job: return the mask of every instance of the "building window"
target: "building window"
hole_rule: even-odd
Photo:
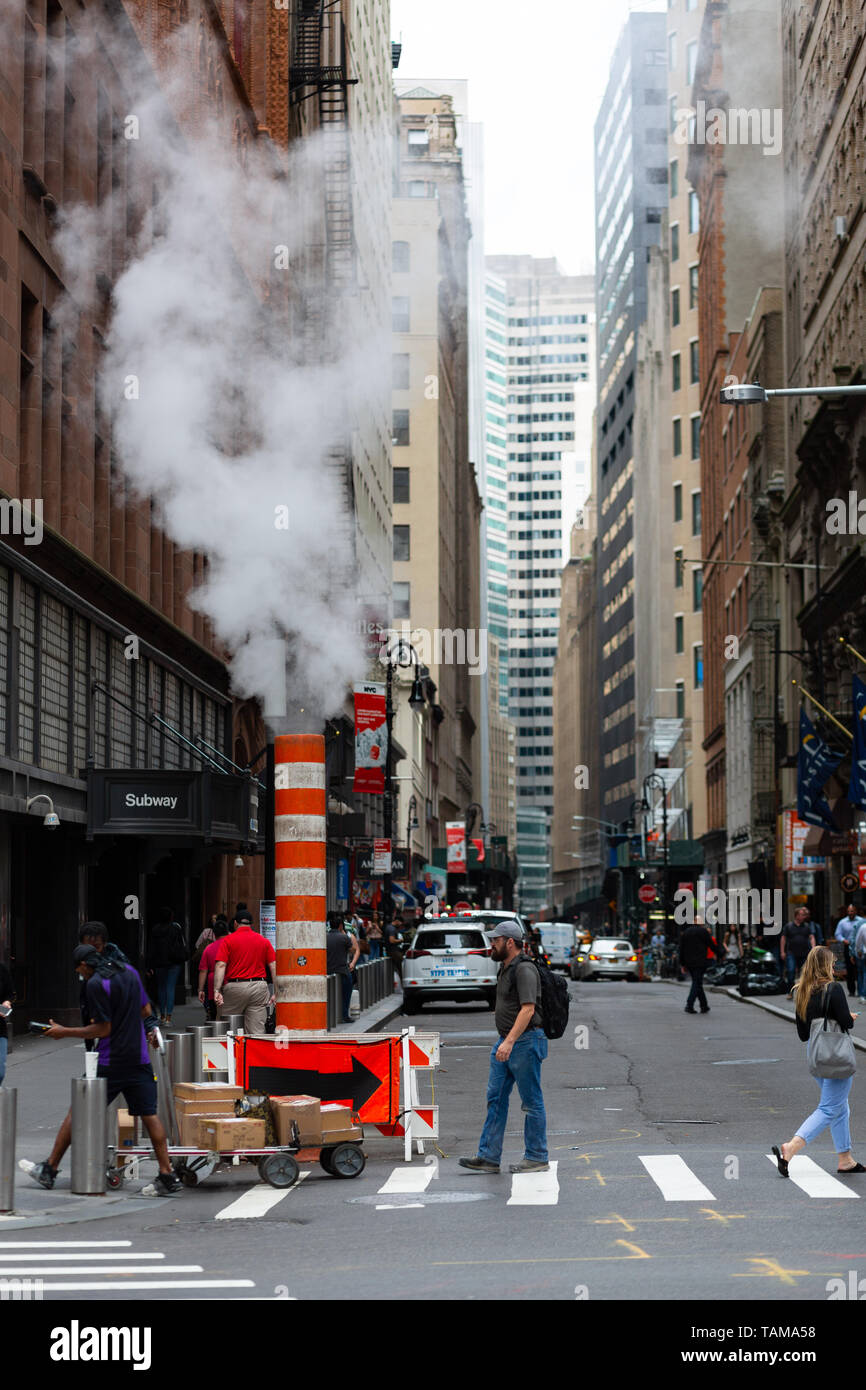
[[[399,524],[393,526],[393,561],[410,561],[410,525]]]
[[[702,571],[696,568],[692,572],[692,603],[694,612],[700,612],[702,605]]]
[[[673,328],[680,324],[680,291],[678,287],[671,290],[671,324]]]
[[[410,271],[410,246],[409,242],[403,241],[394,241],[392,244],[392,271],[404,273]]]
[[[696,309],[698,305],[698,265],[692,265],[689,269],[689,309]]]
[[[675,615],[675,653],[682,654],[684,650],[684,617],[681,615]]]
[[[699,217],[699,201],[697,193],[690,191],[688,204],[689,210],[689,233],[698,233],[700,224]]]
[[[702,521],[701,512],[701,494],[699,490],[692,493],[692,536],[699,536],[701,533],[701,525]]]
[[[682,483],[676,483],[673,487],[673,516],[674,522],[681,522],[683,514],[682,501]]]
[[[682,423],[680,418],[673,419],[673,453],[675,457],[682,455]]]
[[[394,619],[410,617],[410,584],[406,582],[394,582],[392,587],[393,603],[393,615]]]
[[[671,199],[677,197],[679,190],[678,167],[678,160],[675,159],[670,162],[669,171],[669,190]]]
[[[429,147],[429,135],[426,128],[420,129],[415,128],[408,131],[408,146],[411,153],[426,153]]]
[[[407,185],[408,197],[421,198],[427,197],[428,191],[428,186],[425,180],[410,180]]]
[[[677,64],[677,58],[678,50],[676,33],[671,33],[668,37],[668,66],[670,71],[675,71]]]
[[[672,262],[679,260],[679,225],[675,223],[670,226],[671,258]]]
[[[702,644],[696,644],[693,648],[693,666],[694,688],[702,688],[703,684],[703,649]]]
[[[396,446],[408,446],[410,442],[409,410],[393,410],[392,417],[392,443]]]
[[[697,339],[691,341],[689,346],[690,366],[690,384],[698,384],[700,379],[699,370],[699,344]]]
[[[670,133],[675,133],[678,127],[677,112],[679,108],[678,95],[673,95],[669,97],[669,123]]]
[[[395,296],[392,299],[392,331],[397,332],[410,332],[410,302],[409,297]]]
[[[675,567],[675,588],[683,588],[683,552],[680,548],[674,551]]]
[[[696,460],[700,458],[700,436],[701,418],[699,414],[691,417],[690,421],[691,441],[691,459]]]
[[[410,499],[410,484],[409,480],[410,472],[409,467],[396,467],[392,469],[393,487],[393,503],[408,503]]]
[[[681,356],[679,352],[672,355],[672,390],[676,392],[681,389]]]
[[[699,46],[697,41],[692,41],[686,47],[686,66],[687,80],[690,86],[694,83],[695,79],[697,59]]]
[[[676,681],[676,718],[681,719],[685,719],[685,685],[683,681]]]
[[[396,353],[392,355],[392,389],[409,389],[410,383],[410,354]]]

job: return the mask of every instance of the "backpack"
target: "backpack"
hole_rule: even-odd
[[[166,951],[171,965],[182,965],[190,958],[180,924],[172,921],[166,944]]]
[[[563,975],[554,973],[544,962],[526,957],[535,967],[541,980],[541,998],[539,1006],[543,1022],[543,1030],[547,1038],[556,1039],[561,1038],[567,1029],[570,1003],[567,981]]]

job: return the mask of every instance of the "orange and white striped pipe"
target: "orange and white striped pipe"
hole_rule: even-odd
[[[327,1030],[326,897],[326,812],[325,741],[322,735],[288,735],[275,738],[275,885],[276,907],[276,1026],[282,1030]]]

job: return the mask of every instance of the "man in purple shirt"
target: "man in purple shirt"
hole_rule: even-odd
[[[45,1036],[56,1038],[71,1037],[97,1040],[98,1063],[97,1076],[106,1078],[108,1104],[122,1094],[131,1115],[141,1117],[153,1145],[159,1168],[158,1177],[141,1191],[145,1196],[172,1196],[180,1194],[182,1185],[171,1167],[165,1130],[157,1114],[157,1086],[147,1046],[157,1045],[153,1030],[147,1036],[145,1022],[153,1017],[148,997],[136,969],[107,960],[89,945],[81,945],[72,953],[76,972],[85,984],[86,1006],[91,1021],[84,1027],[65,1027],[52,1023]],[[48,1159],[40,1165],[23,1159],[18,1165],[42,1187],[53,1188],[60,1162],[71,1143],[71,1111],[61,1126]]]

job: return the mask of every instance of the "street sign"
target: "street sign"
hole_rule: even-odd
[[[276,1034],[269,1037],[238,1038],[235,1045],[238,1085],[271,1095],[313,1095],[325,1102],[344,1103],[359,1113],[362,1122],[393,1123],[399,1114],[398,1087],[400,1063],[399,1039],[390,1037],[369,1042],[358,1039],[307,1039],[299,1041]]]
[[[373,850],[373,874],[390,874],[392,869],[391,839],[374,839]]]
[[[790,880],[790,894],[795,895],[811,895],[814,891],[814,872],[810,870],[790,870],[789,874]]]
[[[276,949],[276,902],[272,900],[260,900],[260,932]]]
[[[862,865],[858,865],[859,887],[866,887],[866,864]]]
[[[657,891],[655,886],[650,884],[642,884],[638,889],[638,895],[639,899],[642,903],[649,904],[655,901]]]

